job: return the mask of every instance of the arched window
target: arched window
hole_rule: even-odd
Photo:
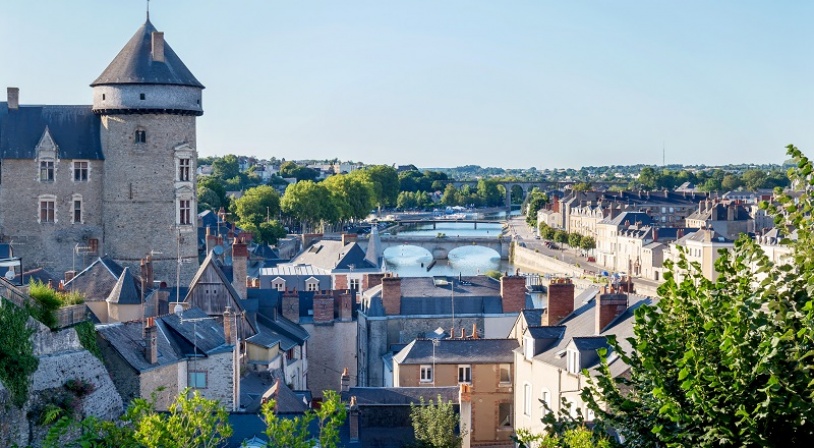
[[[137,129],[135,132],[135,143],[146,143],[146,130],[142,129]]]

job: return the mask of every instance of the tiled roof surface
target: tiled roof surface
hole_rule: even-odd
[[[9,110],[6,102],[0,102],[0,159],[34,159],[36,149],[47,128],[58,149],[57,154],[59,159],[75,159],[104,160],[100,138],[100,119],[92,113],[91,106],[29,106],[21,105],[17,110]]]
[[[395,362],[401,364],[414,364],[447,363],[489,364],[500,363],[512,363],[514,358],[513,351],[519,345],[517,339],[439,339],[435,350],[432,340],[426,339],[419,339],[411,342],[394,357]]]

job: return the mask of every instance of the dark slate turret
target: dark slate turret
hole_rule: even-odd
[[[157,31],[149,19],[137,31],[106,69],[91,85],[94,91],[93,109],[94,113],[105,115],[118,114],[141,114],[150,113],[192,115],[199,116],[203,114],[201,102],[203,85],[198,81],[164,39],[164,33]]]

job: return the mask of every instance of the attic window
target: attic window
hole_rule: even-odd
[[[102,100],[104,101],[106,99],[106,95],[104,94],[102,94]]]
[[[146,94],[144,93],[140,93],[140,100],[145,100],[146,98]]]
[[[568,372],[575,375],[580,372],[579,363],[580,365],[579,356],[579,351],[570,349],[567,352],[567,368]]]

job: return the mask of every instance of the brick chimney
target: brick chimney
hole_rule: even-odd
[[[341,392],[345,392],[349,391],[350,385],[350,377],[349,372],[347,367],[345,367],[341,375],[340,380],[340,390]]]
[[[155,31],[151,33],[152,53],[152,60],[156,62],[165,62],[165,51],[164,32]]]
[[[324,324],[333,322],[334,312],[334,299],[324,291],[320,291],[313,296],[313,319],[315,324]]]
[[[7,87],[7,100],[8,104],[7,106],[9,110],[15,110],[19,109],[19,88],[15,87]]]
[[[357,241],[357,239],[358,235],[354,234],[343,233],[341,236],[341,241],[343,246],[344,246],[353,242]]]
[[[384,277],[382,280],[382,290],[381,294],[382,302],[386,315],[396,315],[400,314],[401,296],[401,277]]]
[[[233,322],[234,314],[231,307],[227,305],[223,314],[223,324],[224,332],[225,344],[229,345],[233,345],[235,339],[233,335]]]
[[[147,318],[145,329],[145,357],[148,363],[153,364],[157,364],[157,329],[154,322],[154,318]]]
[[[246,285],[248,252],[246,244],[242,240],[240,241],[235,240],[232,246],[232,257],[233,279],[232,284],[241,299],[246,299],[247,295]]]
[[[299,304],[300,306],[299,296],[296,290],[290,291],[286,290],[283,294],[282,299],[282,313],[285,318],[295,323],[299,323]]]
[[[66,271],[64,275],[64,282],[66,283],[68,282],[75,277],[77,272],[73,270],[68,270],[70,271]]]
[[[516,276],[504,275],[500,280],[500,292],[502,303],[504,313],[509,313],[518,312],[525,308],[526,288],[526,278],[522,276]]]
[[[551,326],[556,325],[563,319],[574,311],[575,286],[570,279],[564,278],[562,279],[552,279],[548,287],[547,300],[547,307],[543,313],[541,319],[541,325],[546,326]]]
[[[363,282],[362,287],[363,290],[377,286],[381,284],[383,279],[387,274],[385,273],[369,273],[364,276],[362,282]]]
[[[628,298],[627,294],[615,292],[611,291],[600,295],[597,300],[595,314],[595,333],[598,335],[615,319],[626,311],[628,307]]]
[[[208,255],[214,248],[218,243],[217,239],[217,235],[212,234],[212,230],[209,226],[206,229],[205,243],[206,245],[206,254]]]
[[[348,322],[352,321],[353,303],[353,293],[349,290],[345,290],[339,294],[337,298],[338,302],[339,314],[339,320],[342,322]]]

